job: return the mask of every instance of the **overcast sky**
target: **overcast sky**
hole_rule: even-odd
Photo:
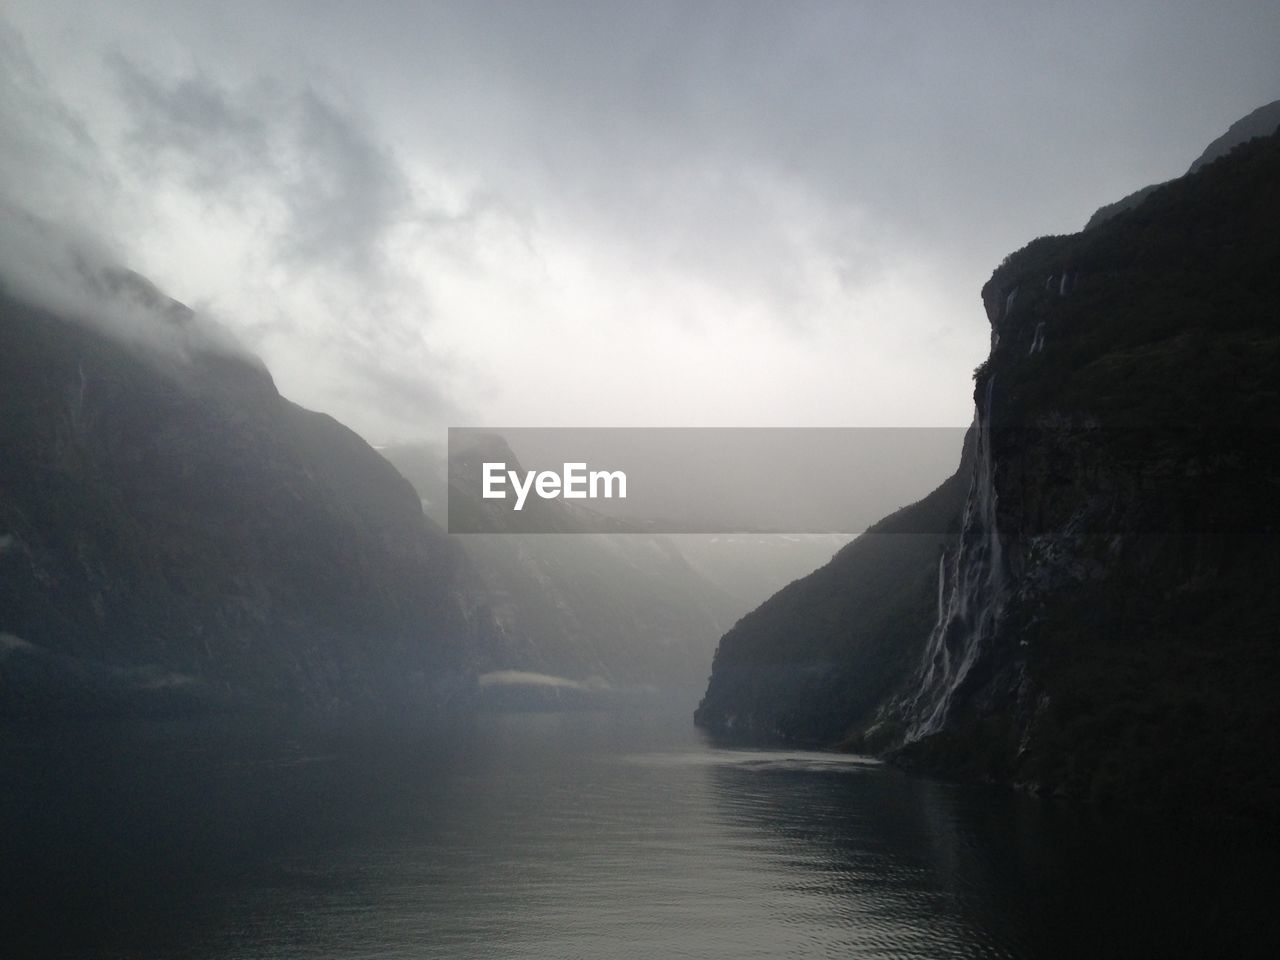
[[[1237,117],[1280,95],[1280,3],[924,3],[367,3],[65,2],[7,0],[0,32],[3,199],[97,237],[172,295],[221,319],[267,361],[286,396],[336,415],[376,442],[437,435],[444,425],[963,425],[971,418],[971,370],[987,353],[988,331],[977,291],[1003,256],[1038,235],[1077,230],[1094,208],[1143,184],[1175,176]]]

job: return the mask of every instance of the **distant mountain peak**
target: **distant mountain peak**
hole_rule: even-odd
[[[1202,153],[1190,166],[1187,172],[1191,174],[1217,159],[1227,154],[1236,147],[1258,137],[1268,136],[1280,129],[1280,98],[1256,109],[1232,124],[1226,132],[1210,143]]]
[[[1231,124],[1227,131],[1210,143],[1188,169],[1187,175],[1193,174],[1214,161],[1228,154],[1237,147],[1256,138],[1271,135],[1280,129],[1280,100],[1276,100],[1258,108]],[[1089,230],[1125,211],[1136,208],[1153,192],[1171,180],[1143,187],[1112,203],[1105,205],[1094,212],[1083,228]]]

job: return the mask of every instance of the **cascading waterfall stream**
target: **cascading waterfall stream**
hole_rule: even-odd
[[[975,471],[964,514],[960,544],[953,554],[940,557],[937,619],[928,640],[916,695],[908,706],[908,743],[936,732],[945,724],[955,694],[969,674],[996,625],[1003,603],[1006,585],[1002,547],[997,524],[992,445],[992,400],[995,376],[988,378],[983,404],[975,413],[977,443]]]
[[[1028,356],[1034,355],[1043,351],[1045,343],[1044,330],[1045,325],[1042,320],[1037,325],[1034,331],[1032,342],[1028,351]]]

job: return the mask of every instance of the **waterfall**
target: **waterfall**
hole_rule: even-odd
[[[1070,273],[1064,269],[1059,286],[1059,296],[1065,296],[1068,292],[1070,284],[1069,280],[1070,276]]]
[[[1034,332],[1032,342],[1027,355],[1030,356],[1043,351],[1044,347],[1044,322],[1042,321],[1037,324]]]
[[[928,639],[916,694],[907,706],[908,741],[918,740],[939,730],[946,722],[955,693],[967,677],[995,629],[1003,604],[1006,586],[1002,545],[997,525],[992,445],[992,400],[995,378],[993,374],[987,382],[984,400],[975,413],[976,455],[974,474],[964,512],[960,542],[953,552],[943,555],[939,562],[938,607],[936,621]]]
[[[1014,289],[1007,295],[1004,306],[1002,318],[1007,318],[1009,315],[1018,293],[1018,287],[1014,287]]]
[[[946,572],[945,567],[946,555],[939,556],[938,573],[938,584],[935,616],[936,620],[941,620],[944,614],[946,603]]]

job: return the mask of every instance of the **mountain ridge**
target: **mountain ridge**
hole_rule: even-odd
[[[1209,144],[1191,164],[1184,175],[1194,174],[1208,164],[1255,138],[1268,136],[1280,128],[1280,99],[1261,106],[1235,122],[1224,133]],[[1124,211],[1134,209],[1156,190],[1180,178],[1148,185],[1096,210],[1085,224],[1084,230],[1089,230]]]

